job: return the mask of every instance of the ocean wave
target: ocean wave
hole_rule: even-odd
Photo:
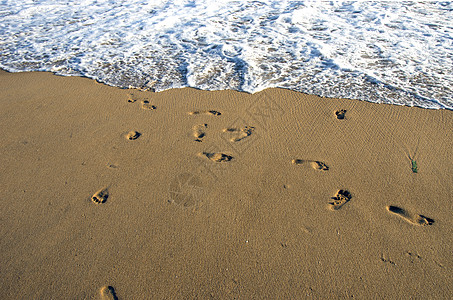
[[[136,0],[114,1],[105,0],[63,1],[23,1],[5,0],[0,11],[0,67],[10,71],[51,71],[61,75],[86,76],[107,84],[122,87],[134,87],[158,91],[189,86],[206,90],[231,89],[253,93],[271,87],[279,87],[327,97],[350,98],[375,102],[424,107],[453,109],[453,4],[449,2],[394,2],[372,1],[361,2],[266,1],[152,1]]]

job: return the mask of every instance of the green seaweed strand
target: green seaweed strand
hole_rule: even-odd
[[[415,160],[411,160],[411,164],[412,172],[414,173],[418,173],[417,164]]]

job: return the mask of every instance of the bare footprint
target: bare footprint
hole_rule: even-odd
[[[127,139],[130,140],[134,140],[138,139],[141,135],[139,132],[135,131],[130,131],[126,136]]]
[[[109,196],[109,194],[107,188],[103,188],[103,189],[98,190],[91,198],[92,201],[97,204],[101,204],[105,202]]]
[[[100,289],[100,294],[101,300],[118,300],[118,297],[117,297],[113,287],[109,286],[105,286]]]
[[[291,161],[293,162],[291,163],[299,165],[300,164],[310,164],[310,166],[314,169],[322,171],[328,171],[329,169],[329,168],[325,163],[320,161],[308,160],[295,159]]]
[[[338,120],[339,119],[344,119],[345,117],[346,110],[344,109],[342,109],[337,111],[336,110],[335,114]]]
[[[136,102],[136,99],[134,99],[134,95],[132,94],[128,94],[128,98],[127,102],[129,103],[133,103]]]
[[[388,211],[399,216],[411,224],[423,226],[432,225],[434,222],[434,220],[429,218],[422,215],[414,214],[407,211],[406,210],[396,206],[388,206],[386,207]]]
[[[204,152],[199,155],[202,155],[206,157],[212,161],[217,162],[227,162],[232,160],[233,158],[234,157],[223,153],[217,152],[211,153],[207,152]]]
[[[336,210],[340,209],[343,205],[350,201],[350,200],[352,197],[349,191],[345,190],[339,190],[334,197],[332,197],[330,198],[334,201],[329,202],[329,206],[331,210]]]
[[[318,161],[312,161],[311,164],[311,166],[315,169],[323,171],[325,171],[329,170],[329,168],[325,163]]]
[[[210,115],[219,116],[222,114],[219,112],[214,110],[210,110],[208,111],[197,111],[189,112],[189,115],[196,115],[203,114]]]
[[[223,132],[227,132],[236,133],[237,135],[237,136],[230,139],[231,142],[238,142],[244,139],[252,134],[255,128],[250,126],[246,126],[242,128],[227,128],[223,130]]]
[[[193,130],[193,136],[197,139],[194,141],[201,142],[202,142],[202,140],[205,136],[206,135],[205,131],[207,127],[207,124],[199,124],[201,125],[196,125],[192,128]]]
[[[143,100],[142,103],[141,107],[143,108],[141,109],[150,110],[155,110],[157,107],[155,105],[151,105],[149,101],[147,100]]]

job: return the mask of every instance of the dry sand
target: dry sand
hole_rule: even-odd
[[[453,112],[367,103],[360,101],[321,98],[281,89],[269,89],[253,95],[231,91],[208,92],[187,88],[155,93],[109,87],[86,78],[60,77],[47,73],[0,73],[0,202],[1,208],[0,299],[254,299],[357,298],[361,299],[410,298],[449,299],[453,293],[453,217]]]

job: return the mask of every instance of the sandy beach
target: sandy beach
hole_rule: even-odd
[[[453,185],[453,111],[423,109],[343,99],[322,98],[282,89],[269,89],[253,94],[230,91],[204,91],[188,88],[155,92],[111,87],[86,78],[62,77],[43,72],[11,73],[0,71],[0,211],[0,299],[342,299],[449,299],[453,293]]]

